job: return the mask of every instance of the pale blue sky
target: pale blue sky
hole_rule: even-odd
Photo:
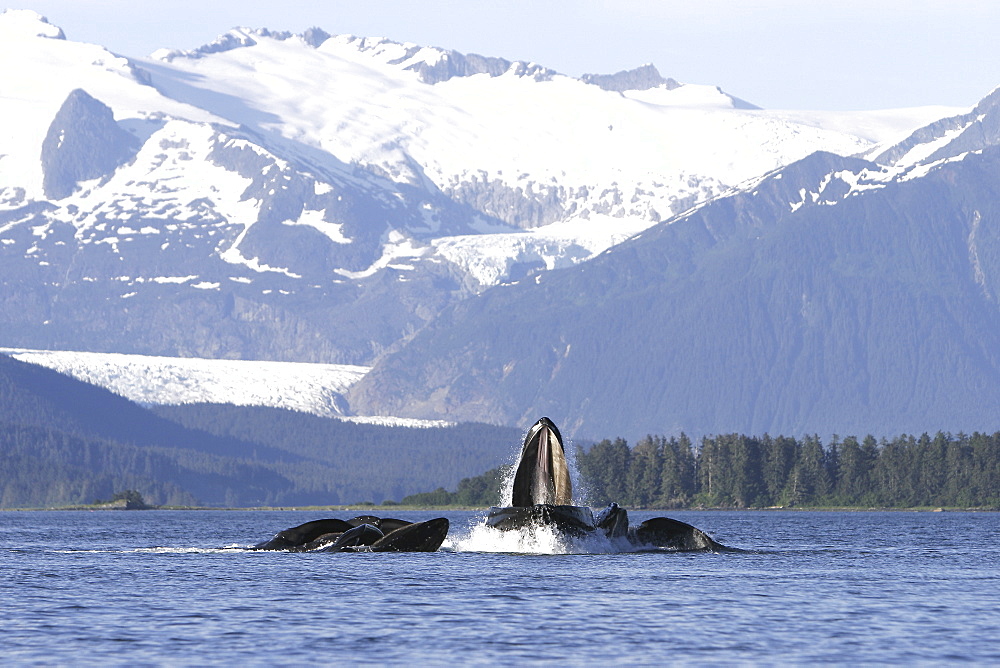
[[[492,0],[81,0],[8,0],[7,7],[34,9],[64,29],[69,39],[98,43],[127,56],[144,56],[158,48],[194,48],[237,25],[300,32],[315,25],[329,32],[376,36],[510,59],[534,61],[575,77],[586,72],[609,73],[651,62],[665,75],[685,82],[717,85],[732,94],[767,108],[812,109],[868,109],[928,105],[970,106],[1000,84],[1000,1],[994,0],[619,0]]]

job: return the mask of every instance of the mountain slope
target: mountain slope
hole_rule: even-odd
[[[223,358],[378,364],[349,394],[355,412],[514,423],[549,413],[570,431],[591,435],[672,431],[840,430],[857,429],[986,428],[973,387],[992,397],[996,252],[993,210],[997,122],[995,93],[967,114],[932,110],[828,115],[753,109],[714,87],[677,83],[648,66],[614,75],[573,79],[536,64],[311,30],[301,35],[241,28],[200,49],[129,61],[94,45],[75,44],[35,14],[0,13],[0,55],[26,66],[0,71],[0,316],[5,346]],[[110,149],[102,160],[87,160],[96,147]],[[957,373],[964,385],[944,395]]]
[[[927,151],[928,160],[888,166],[819,152],[750,184],[745,192],[711,202],[668,225],[659,225],[578,268],[548,274],[537,282],[496,289],[450,309],[400,351],[382,360],[348,395],[353,408],[360,411],[524,423],[548,413],[571,433],[599,436],[672,432],[871,433],[885,435],[907,431],[995,429],[998,425],[992,406],[1000,399],[1000,314],[997,307],[1000,284],[1000,153],[988,131],[972,153]],[[990,128],[998,110],[992,96],[978,109],[979,126]]]

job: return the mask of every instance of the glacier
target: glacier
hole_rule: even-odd
[[[351,365],[163,357],[128,354],[33,350],[0,348],[0,352],[25,362],[40,365],[111,391],[137,403],[149,405],[174,405],[194,403],[224,403],[243,406],[264,406],[288,409],[328,417],[345,417],[347,412],[342,394],[368,371],[368,367]]]

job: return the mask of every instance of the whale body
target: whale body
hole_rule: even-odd
[[[336,519],[315,520],[278,532],[273,538],[255,545],[253,550],[281,550],[297,552],[434,552],[440,547],[447,535],[450,524],[448,518],[438,518],[415,523],[393,518],[381,518],[373,516],[359,516],[348,520]]]
[[[486,525],[499,530],[517,530],[542,526],[549,526],[568,536],[583,537],[599,532],[611,539],[623,538],[634,545],[683,551],[720,551],[728,549],[697,528],[680,521],[664,517],[649,519],[636,526],[629,526],[627,511],[615,502],[595,514],[591,508],[572,504],[572,487],[561,435],[555,424],[544,416],[532,426],[525,438],[516,469],[510,506],[491,507],[487,516]]]

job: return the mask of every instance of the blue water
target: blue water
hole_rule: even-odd
[[[324,516],[349,516],[353,513],[208,511],[66,512],[0,512],[0,662],[7,664],[367,664],[516,664],[791,663],[997,663],[1000,657],[1000,513],[674,512],[667,514],[700,527],[722,543],[747,550],[733,553],[614,553],[597,544],[590,553],[545,553],[589,547],[533,546],[530,554],[489,551],[511,546],[490,543],[476,527],[482,513],[444,513],[452,522],[451,538],[440,552],[425,554],[322,554],[247,551],[241,548],[268,538],[278,530]],[[442,514],[399,512],[394,515],[417,521]],[[631,513],[634,522],[659,513]]]

